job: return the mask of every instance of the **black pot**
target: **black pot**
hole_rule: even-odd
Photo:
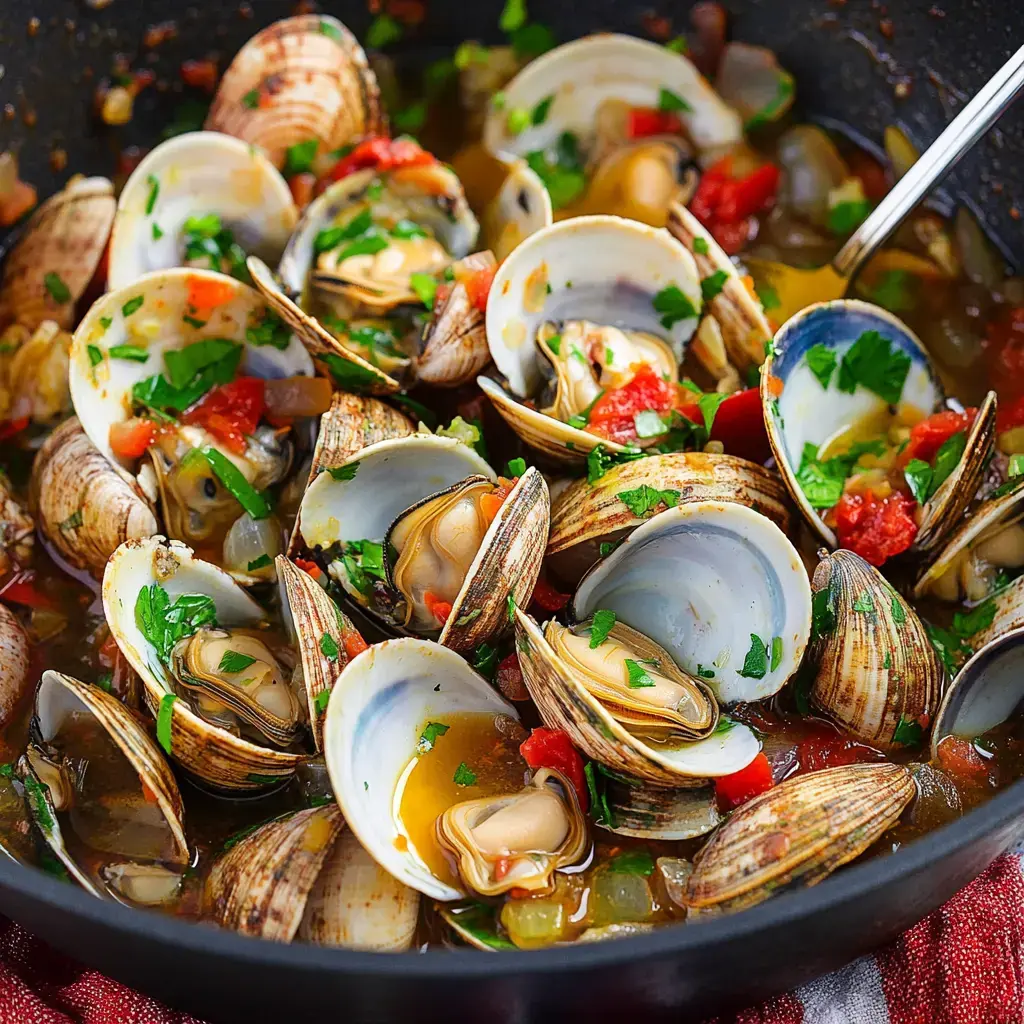
[[[970,881],[1023,832],[1024,783],[1018,783],[984,806],[894,855],[852,867],[812,889],[784,895],[742,914],[620,942],[504,955],[456,952],[385,956],[261,942],[100,901],[38,872],[0,861],[0,909],[78,960],[209,1021],[333,1019],[341,1014],[352,1020],[538,1021],[646,1019],[679,1021],[749,1004],[801,984],[891,940]],[[899,122],[919,144],[930,141],[948,118],[961,90],[971,94],[1024,37],[1024,7],[1006,2],[979,8],[966,2],[919,0],[885,22],[876,0],[779,4],[768,0],[728,0],[734,37],[771,46],[797,78],[799,101],[810,115],[839,121],[876,144],[886,123]],[[178,37],[159,46],[157,63],[173,81],[180,60],[218,51],[229,56],[258,28],[293,11],[292,0],[255,0],[250,5],[208,0],[191,8],[148,0],[119,0],[97,13],[78,0],[7,1],[2,17],[5,73],[0,89],[19,114],[32,109],[38,121],[30,130],[19,116],[0,124],[0,148],[21,144],[23,175],[46,195],[64,179],[50,168],[50,145],[67,149],[70,170],[110,174],[115,151],[91,118],[92,89],[118,52],[135,55],[145,27],[177,13]],[[963,191],[1011,255],[1024,262],[1024,241],[1016,227],[1015,197],[1023,197],[1024,108],[1010,114],[946,184],[950,198]],[[642,16],[653,7],[684,29],[688,4],[533,1],[534,13],[564,40],[597,28],[643,33]],[[428,0],[429,18],[418,34],[398,46],[428,60],[467,37],[496,42],[500,1]],[[176,103],[173,96],[148,91],[130,128],[140,144],[153,144]],[[371,19],[362,3],[323,3],[361,35]],[[41,20],[34,34],[26,28],[30,15]]]

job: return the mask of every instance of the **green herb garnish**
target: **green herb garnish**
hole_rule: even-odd
[[[599,647],[606,641],[609,634],[616,622],[616,616],[615,612],[603,609],[595,611],[591,622],[589,644],[589,649],[595,649]]]
[[[252,657],[233,650],[228,650],[223,654],[218,667],[218,671],[226,673],[238,673],[243,671],[255,663],[256,659]]]
[[[456,785],[464,787],[475,785],[477,781],[477,776],[464,762],[460,762],[453,776],[453,781]]]
[[[618,492],[617,497],[635,516],[642,517],[662,503],[668,508],[676,507],[680,497],[680,491],[673,489],[659,490],[645,484],[634,489]]]
[[[898,406],[911,363],[910,357],[890,340],[876,331],[867,331],[860,335],[843,356],[840,364],[837,386],[840,391],[853,394],[858,384],[880,397],[890,405]]]
[[[755,634],[750,634],[751,644],[739,673],[742,676],[750,678],[760,679],[764,677],[768,670],[768,653],[765,643]]]
[[[64,303],[70,301],[71,297],[70,291],[59,275],[54,272],[47,272],[44,276],[44,285],[47,291],[53,300],[59,303]]]
[[[426,753],[432,749],[437,739],[448,731],[450,727],[446,724],[438,722],[428,722],[420,736],[417,747],[419,753]]]
[[[691,301],[677,285],[669,285],[659,291],[652,300],[655,311],[662,314],[660,323],[668,331],[678,322],[697,317],[698,311]]]

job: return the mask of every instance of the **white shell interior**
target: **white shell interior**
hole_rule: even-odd
[[[521,159],[513,163],[508,175],[495,198],[488,207],[483,217],[484,241],[500,263],[523,241],[531,235],[553,223],[553,212],[550,194],[538,175]]]
[[[298,220],[298,212],[285,179],[258,148],[219,132],[192,132],[165,141],[149,153],[130,176],[120,196],[110,244],[109,286],[113,291],[128,285],[147,272],[181,266],[185,260],[184,228],[187,219],[216,213],[244,250],[276,265]],[[157,239],[154,225],[162,234]]]
[[[571,602],[574,619],[583,621],[599,609],[613,610],[619,619],[662,645],[686,671],[698,676],[698,666],[716,675],[705,679],[721,702],[754,701],[777,692],[798,667],[810,635],[811,593],[807,573],[795,548],[774,522],[744,506],[729,503],[695,502],[664,511],[637,528],[618,548],[585,577]],[[769,667],[761,679],[740,675],[754,633],[768,647]],[[772,639],[782,637],[782,654],[775,669],[770,668]],[[727,740],[733,730],[695,746]]]
[[[338,541],[382,540],[387,529],[400,514],[424,498],[475,474],[483,475],[492,481],[497,478],[490,466],[470,447],[454,439],[425,434],[417,434],[401,438],[381,441],[362,450],[345,465],[359,464],[355,476],[349,480],[335,480],[328,471],[320,473],[306,489],[299,511],[300,530],[307,545],[326,547]]]
[[[733,146],[743,138],[740,114],[728,107],[688,59],[657,44],[629,36],[608,33],[586,37],[558,47],[527,65],[504,89],[505,102],[502,110],[492,109],[487,116],[483,136],[485,144],[492,152],[519,155],[553,145],[560,133],[567,130],[585,136],[592,132],[598,107],[607,99],[618,99],[638,107],[658,108],[660,90],[665,87],[680,96],[691,109],[678,112],[688,134],[700,151],[714,151]],[[546,118],[541,125],[532,125],[516,136],[505,129],[508,109],[532,109],[549,96],[555,97]]]
[[[268,305],[256,290],[232,278],[212,272],[177,268],[148,274],[126,287],[106,294],[91,307],[74,334],[70,356],[69,379],[71,398],[85,433],[101,453],[127,470],[133,460],[119,460],[109,446],[109,427],[130,417],[132,385],[158,373],[166,373],[163,352],[209,338],[226,338],[246,346],[238,373],[267,379],[314,374],[312,359],[302,343],[293,335],[286,349],[248,344],[245,331],[252,317],[261,315]],[[183,316],[196,316],[196,310],[188,305],[189,281],[197,277],[231,287],[235,295],[227,302],[203,313],[207,321],[199,329],[183,320]],[[109,348],[125,344],[145,347],[150,353],[146,363],[109,357]],[[141,296],[144,304],[126,317],[123,311],[130,301]],[[89,349],[98,349],[103,358],[94,368]]]
[[[654,295],[671,284],[680,288],[698,312],[703,304],[699,276],[693,256],[666,231],[621,218],[601,215],[574,218],[554,224],[528,237],[500,266],[489,294],[486,315],[486,330],[491,356],[516,396],[533,397],[542,381],[535,339],[538,327],[546,320],[588,319],[597,323],[647,331],[667,340],[680,360],[686,343],[697,327],[697,317],[681,320],[666,330],[653,304]],[[542,303],[527,305],[528,297],[544,291],[545,282],[551,289]]]
[[[400,638],[372,646],[349,663],[334,686],[325,721],[325,757],[334,792],[348,824],[370,855],[396,879],[436,900],[459,899],[464,893],[437,879],[417,855],[399,821],[400,782],[414,754],[423,723],[456,712],[486,712],[518,718],[517,712],[456,653],[427,640]]]

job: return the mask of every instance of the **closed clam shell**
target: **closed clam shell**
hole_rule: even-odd
[[[0,727],[6,727],[10,722],[18,706],[29,691],[30,681],[30,640],[19,620],[7,606],[0,604]]]
[[[454,265],[455,281],[444,301],[436,303],[430,319],[424,327],[420,354],[414,363],[419,381],[439,387],[456,387],[471,381],[490,361],[483,312],[472,303],[464,277],[496,265],[494,253],[483,251],[466,257]]]
[[[629,732],[587,689],[552,648],[533,618],[516,608],[516,650],[526,686],[546,726],[567,732],[575,746],[590,758],[620,774],[665,787],[692,787],[702,785],[708,778],[739,771],[753,760],[759,750],[759,742],[751,731],[740,724],[700,741],[668,745],[649,743]]]
[[[749,368],[760,366],[766,356],[766,344],[773,336],[774,332],[757,297],[748,289],[735,265],[710,234],[681,202],[674,202],[669,209],[668,230],[693,255],[701,280],[723,271],[726,279],[720,290],[706,305],[705,313],[717,322],[725,349],[732,364],[743,378]]]
[[[366,135],[379,134],[386,130],[386,117],[381,104],[377,82],[357,41],[341,22],[329,16],[303,15],[278,21],[251,38],[237,54],[221,80],[205,124],[205,129],[222,132],[263,148],[277,168],[283,166],[288,146],[316,138],[322,152],[335,150]]]
[[[882,750],[917,744],[930,726],[942,692],[944,671],[919,616],[873,567],[852,551],[840,550],[822,558],[812,578],[814,626],[811,660],[817,666],[811,693],[813,704],[857,737]]]
[[[722,819],[718,810],[714,789],[710,786],[675,789],[649,785],[640,780],[621,776],[611,777],[605,776],[603,783],[605,796],[612,821],[602,826],[615,834],[655,840],[678,841],[695,838],[708,833],[718,826]]]
[[[283,942],[291,941],[301,924],[307,899],[345,822],[337,805],[332,803],[291,813],[267,824],[240,841],[218,859],[206,881],[203,900],[204,915],[224,927],[243,934]]]
[[[905,766],[885,763],[837,767],[790,778],[736,810],[697,855],[684,897],[687,908],[736,910],[752,906],[781,891],[815,885],[839,867],[865,852],[898,818],[917,792],[911,774]]]
[[[59,193],[51,197],[33,214],[16,245],[6,258],[0,294],[0,323],[19,322],[33,331],[44,320],[54,320],[62,329],[69,330],[75,322],[75,305],[85,292],[96,271],[105,250],[116,208],[112,184],[104,177],[74,179]],[[59,285],[53,287],[58,278],[67,294],[65,298]]]
[[[30,506],[45,537],[69,564],[100,577],[112,552],[124,541],[152,536],[159,531],[159,525],[151,505],[133,478],[105,458],[88,438],[77,418],[72,417],[50,434],[34,459],[29,488]]]
[[[255,791],[292,776],[303,755],[262,746],[234,735],[204,720],[183,700],[172,694],[169,672],[139,628],[134,611],[139,590],[158,582],[173,600],[181,594],[205,594],[215,602],[218,623],[224,627],[257,627],[266,619],[263,611],[225,571],[198,559],[187,545],[158,536],[124,543],[112,554],[103,576],[102,597],[106,620],[122,653],[142,679],[145,705],[155,718],[169,719],[169,756],[182,767],[214,788]]]
[[[613,467],[591,484],[586,478],[576,481],[563,490],[553,503],[547,556],[565,554],[559,562],[560,568],[571,563],[575,575],[581,575],[600,555],[600,544],[620,537],[649,518],[650,513],[637,517],[618,495],[645,486],[661,491],[678,491],[678,503],[709,500],[736,502],[754,509],[771,519],[786,533],[790,526],[790,506],[786,492],[777,474],[760,466],[734,456],[702,453],[678,453],[652,456]]]

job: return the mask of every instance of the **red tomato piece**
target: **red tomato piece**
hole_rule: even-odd
[[[529,699],[529,693],[524,680],[517,654],[513,652],[500,662],[496,671],[495,682],[499,690],[506,699],[513,701],[525,701]]]
[[[627,121],[627,133],[630,138],[641,138],[656,135],[682,134],[682,124],[678,116],[674,113],[651,108],[641,108],[630,109]]]
[[[779,168],[774,164],[766,163],[743,179],[729,181],[722,188],[716,210],[716,218],[727,223],[735,222],[763,210],[774,200],[778,187],[780,175]]]
[[[315,580],[319,580],[323,573],[320,567],[313,561],[295,557],[294,561],[296,566],[308,574]]]
[[[932,463],[940,447],[951,437],[961,431],[970,429],[978,410],[971,407],[960,413],[950,410],[944,410],[934,414],[912,427],[909,442],[900,457],[901,466],[913,459],[918,459]]]
[[[219,76],[217,66],[214,61],[208,59],[204,60],[186,60],[181,64],[180,75],[183,82],[188,86],[202,89],[211,94],[215,91]]]
[[[466,279],[465,286],[471,305],[482,312],[486,310],[489,293],[498,267],[496,266],[482,268]]]
[[[152,443],[156,434],[156,425],[153,421],[139,417],[135,417],[126,421],[111,424],[108,437],[111,449],[119,458],[134,459],[141,457]]]
[[[648,364],[638,364],[632,379],[622,387],[608,390],[593,404],[588,421],[588,431],[624,444],[637,438],[634,415],[650,409],[664,416],[673,408],[676,398],[676,386],[663,380]]]
[[[766,755],[760,751],[749,765],[737,772],[715,779],[715,789],[717,802],[722,810],[730,810],[771,789],[774,784],[771,767]]]
[[[305,208],[311,201],[315,195],[316,177],[310,172],[302,172],[292,176],[287,181],[295,204],[301,209]]]
[[[799,765],[797,774],[857,763],[884,760],[884,755],[873,748],[830,730],[826,732],[824,727],[820,734],[813,734],[797,742],[797,753]]]
[[[565,732],[544,727],[533,728],[530,736],[519,746],[520,753],[532,769],[547,768],[559,771],[568,778],[576,793],[581,808],[585,813],[589,804],[582,758]]]
[[[33,608],[53,609],[57,606],[50,597],[38,588],[35,582],[36,575],[34,570],[25,570],[16,573],[9,577],[0,587],[0,600]]]
[[[557,590],[543,579],[539,579],[536,584],[530,601],[536,604],[546,611],[551,612],[559,611],[567,605],[571,595],[562,593]]]
[[[352,659],[362,652],[368,649],[369,646],[358,631],[345,629],[342,634],[342,643],[348,659]]]
[[[989,376],[989,384],[998,394],[1001,402],[1024,397],[1024,307],[1011,308],[1004,316],[988,324],[984,346]]]
[[[197,424],[205,428],[228,448],[239,455],[246,451],[246,435],[253,434],[266,409],[264,382],[261,378],[240,377],[228,384],[214,388],[204,398],[185,413],[183,419],[186,424]]]
[[[938,745],[938,758],[942,767],[962,781],[977,782],[984,781],[988,774],[988,768],[985,760],[970,741],[954,736],[946,736]]]
[[[363,140],[349,153],[338,161],[325,177],[330,181],[337,181],[358,170],[369,168],[374,168],[382,172],[404,167],[420,166],[436,163],[436,157],[424,150],[414,141],[407,138],[391,139],[385,136],[377,136]]]
[[[732,173],[732,158],[726,157],[710,167],[703,176],[689,207],[691,211],[711,233],[722,248],[730,255],[738,253],[756,232],[757,224],[754,215],[761,212],[773,203],[778,189],[780,174],[778,167],[770,163],[763,165],[744,178],[736,179]]]
[[[999,433],[1019,427],[1024,426],[1024,395],[1020,399],[1008,406],[1000,407],[997,416],[997,429]]]
[[[22,417],[17,419],[5,421],[0,424],[0,440],[7,440],[15,436],[27,427],[29,423],[29,417]]]
[[[444,625],[451,613],[452,609],[452,604],[439,598],[438,596],[429,591],[424,594],[424,604],[440,625]]]
[[[901,492],[894,492],[882,500],[870,492],[863,494],[845,493],[834,510],[838,538],[841,547],[854,551],[874,566],[881,566],[889,558],[906,551],[914,541],[918,528],[913,514],[917,506],[912,498]]]
[[[724,446],[726,453],[760,463],[767,462],[772,454],[767,435],[758,388],[750,388],[730,396],[719,406],[712,425],[710,439],[720,441]]]

